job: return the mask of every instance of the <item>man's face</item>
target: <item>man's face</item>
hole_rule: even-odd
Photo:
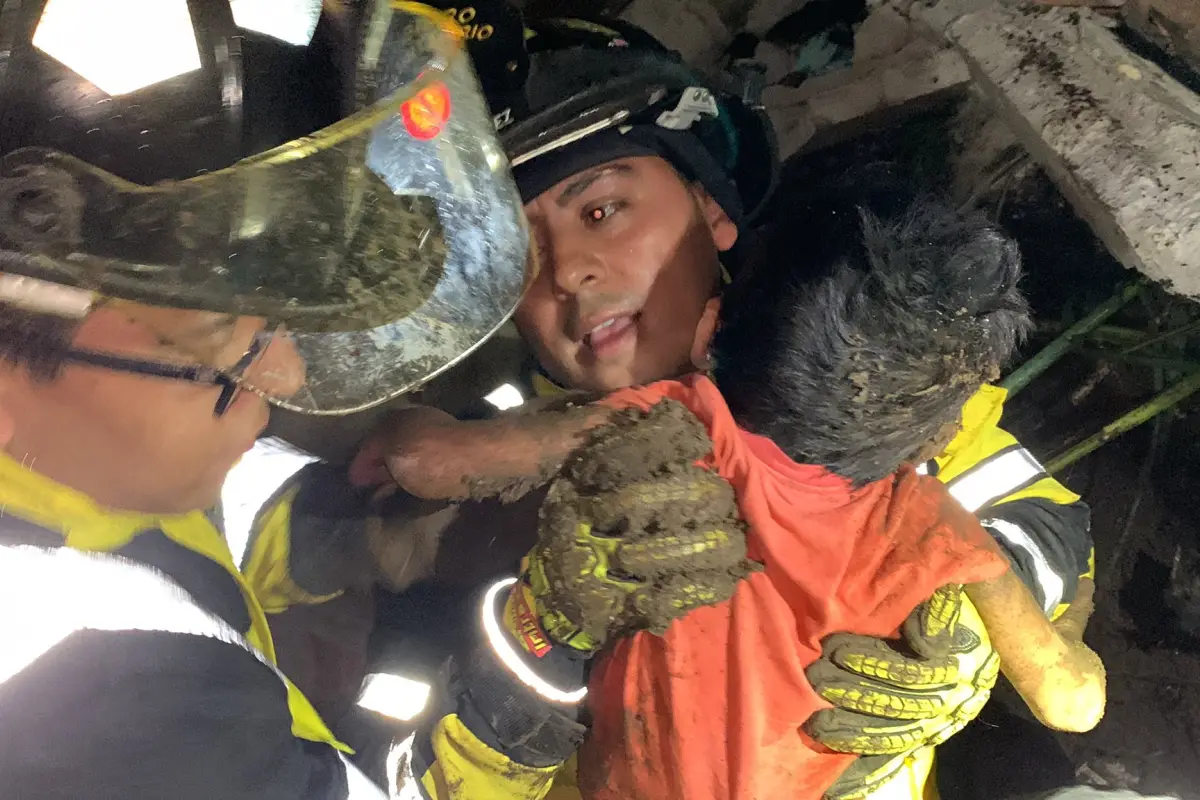
[[[542,269],[516,312],[518,328],[552,378],[570,388],[604,392],[671,377],[689,370],[715,314],[714,292],[719,278],[719,253],[733,246],[738,231],[726,214],[704,191],[687,185],[666,161],[653,156],[617,160],[571,176],[525,206],[539,253]]]
[[[11,457],[108,507],[154,514],[180,513],[209,507],[216,501],[227,472],[254,442],[268,420],[267,401],[253,391],[242,391],[222,417],[213,414],[220,387],[136,375],[69,363],[54,380],[35,380],[19,367],[0,363],[0,444]],[[238,361],[263,323],[253,318],[121,304],[95,310],[74,334],[75,347],[109,354],[181,364],[205,364],[226,369]],[[304,367],[289,340],[277,336],[244,377],[264,392],[281,396],[295,392],[303,381]]]

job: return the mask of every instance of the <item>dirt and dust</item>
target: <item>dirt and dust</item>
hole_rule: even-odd
[[[695,464],[712,450],[712,443],[700,422],[680,402],[662,401],[645,413],[633,408],[616,414],[610,423],[594,430],[587,444],[575,451],[551,486],[542,510],[539,545],[555,555],[546,562],[555,572],[547,574],[551,593],[563,613],[600,642],[618,630],[641,627],[661,635],[672,621],[693,608],[728,599],[740,580],[755,569],[746,558],[744,531],[732,488],[715,474]]]
[[[582,398],[570,397],[530,413],[477,422],[460,422],[432,409],[404,409],[391,418],[391,434],[381,439],[389,474],[408,496],[430,500],[495,500],[509,504],[550,483],[540,514],[539,543],[555,555],[544,560],[556,607],[601,642],[609,631],[637,628],[663,633],[671,621],[693,608],[729,598],[737,582],[752,570],[733,490],[720,476],[696,464],[713,450],[704,426],[682,404],[666,400],[644,413],[637,409],[618,411],[594,405],[577,405]],[[414,554],[406,551],[393,558],[400,572],[412,569]]]
[[[1103,715],[1105,700],[1105,669],[1098,656],[1082,642],[1082,626],[1071,621],[1060,627],[1050,623],[1019,577],[1010,571],[998,578],[965,586],[966,594],[975,605],[1000,658],[1002,671],[1040,721],[1049,727],[1060,730],[1080,731],[1092,728]]]
[[[543,487],[560,472],[567,454],[561,443],[573,445],[578,443],[581,430],[601,418],[595,407],[587,407],[601,396],[593,393],[571,392],[562,395],[534,400],[522,407],[519,416],[522,420],[521,427],[542,442],[535,473],[520,475],[478,475],[468,478],[466,482],[469,499],[478,501],[494,498],[505,504],[516,502],[534,490]],[[556,444],[545,444],[551,438]]]
[[[448,250],[447,235],[433,197],[397,195],[373,172],[350,166],[364,161],[364,141],[351,141],[319,157],[297,162],[295,171],[256,166],[271,173],[275,207],[290,211],[270,218],[263,235],[239,240],[237,248],[222,257],[222,272],[236,279],[222,289],[244,305],[243,313],[260,314],[269,309],[272,317],[306,331],[350,331],[377,328],[408,316],[430,297],[444,275]],[[218,213],[213,209],[240,209],[245,202],[239,180],[228,183],[200,182],[179,195],[179,240],[189,250],[205,255],[231,238],[224,221],[237,216],[234,212]],[[235,287],[256,286],[254,294]],[[256,305],[265,298],[271,305]]]

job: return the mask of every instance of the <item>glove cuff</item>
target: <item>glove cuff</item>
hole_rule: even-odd
[[[494,662],[500,664],[512,679],[550,703],[573,706],[581,702],[587,694],[585,679],[587,656],[567,646],[556,646],[541,628],[536,614],[530,607],[528,589],[516,578],[508,578],[498,582],[487,590],[482,605],[482,628]]]
[[[539,649],[540,657],[528,651],[511,629],[504,624],[506,607],[515,578],[496,583],[486,594],[482,607],[484,641],[461,663],[451,660],[451,683],[459,685],[459,717],[486,744],[518,762],[535,768],[560,764],[572,755],[582,741],[587,729],[580,721],[582,714],[581,701],[586,695],[587,660],[567,647],[547,645]]]

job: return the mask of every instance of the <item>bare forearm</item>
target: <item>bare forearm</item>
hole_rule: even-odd
[[[386,463],[388,471],[402,489],[419,498],[446,500],[492,497],[515,499],[530,489],[545,482],[558,469],[569,454],[584,441],[587,431],[605,422],[613,412],[603,408],[588,406],[554,412],[498,418],[494,420],[461,422],[425,409],[415,409],[396,416],[387,442]]]
[[[1074,642],[1082,641],[1086,626],[1094,610],[1094,595],[1095,587],[1094,580],[1090,578],[1080,578],[1074,599],[1069,599],[1071,605],[1053,623],[1055,628],[1067,641]]]
[[[992,581],[966,585],[965,591],[977,608],[1000,659],[1003,671],[1038,718],[1049,727],[1060,730],[1082,732],[1092,729],[1103,716],[1106,692],[1105,671],[1099,657],[1078,638],[1072,639],[1055,628],[1046,618],[1031,594],[1011,571]]]

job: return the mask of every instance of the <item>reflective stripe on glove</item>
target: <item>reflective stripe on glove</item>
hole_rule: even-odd
[[[805,725],[809,734],[831,750],[864,755],[825,795],[832,800],[855,800],[890,779],[903,765],[905,756],[918,748],[940,744],[961,729],[981,711],[996,680],[1000,663],[975,610],[957,585],[944,587],[913,613],[902,627],[902,640],[897,642],[841,633],[825,639],[822,657],[805,671],[814,689],[835,708],[819,711]]]

